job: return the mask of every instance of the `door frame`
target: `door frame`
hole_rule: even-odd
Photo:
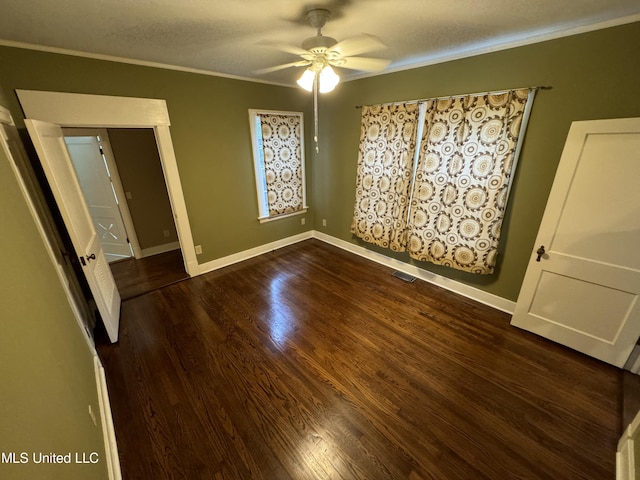
[[[193,239],[169,127],[170,121],[166,101],[162,99],[154,99],[100,95],[27,90],[15,90],[26,118],[53,123],[63,127],[112,128],[149,128],[153,129],[157,145],[186,271],[191,276],[198,276],[198,266]]]
[[[58,277],[61,287],[64,292],[86,345],[93,360],[100,414],[100,422],[103,432],[103,437],[108,475],[110,480],[122,480],[118,451],[104,371],[96,350],[91,331],[85,321],[91,314],[85,304],[79,299],[83,298],[79,290],[79,285],[70,280],[60,257],[60,251],[61,241],[55,228],[52,219],[44,205],[44,199],[40,198],[35,187],[35,177],[21,169],[27,164],[27,156],[19,137],[12,117],[8,109],[0,104],[0,148],[5,149],[11,167],[28,208]],[[15,150],[10,149],[13,143]],[[4,129],[5,125],[9,130]]]
[[[24,167],[28,165],[27,156],[19,139],[17,130],[9,110],[0,105],[0,148],[5,148],[14,174],[30,211],[48,254],[54,266],[63,289],[71,307],[83,337],[92,353],[96,353],[92,331],[95,321],[95,317],[86,302],[77,281],[68,278],[72,270],[67,258],[62,253],[62,241],[59,237],[53,221],[44,205],[44,199],[37,195],[38,190],[35,186],[35,176],[31,175],[31,171],[25,171]],[[14,141],[15,150],[11,149],[11,141]],[[6,131],[4,126],[8,127],[14,131]],[[13,134],[14,138],[9,137]]]
[[[130,211],[126,196],[121,180],[116,161],[111,146],[107,128],[63,128],[64,137],[78,137],[95,136],[100,138],[100,144],[103,149],[103,154],[109,168],[110,175],[118,200],[118,209],[122,218],[125,228],[127,237],[133,251],[134,258],[139,259],[143,257],[143,253],[138,240],[133,220]]]

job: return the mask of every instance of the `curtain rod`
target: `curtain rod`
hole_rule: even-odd
[[[437,100],[444,99],[449,99],[460,98],[468,96],[478,96],[490,94],[500,94],[509,92],[515,90],[520,90],[524,89],[531,90],[550,90],[554,87],[550,86],[536,86],[534,87],[530,87],[518,88],[494,91],[489,91],[465,94],[439,96],[435,97],[404,101],[382,103],[376,105],[392,105],[424,102],[422,101],[437,99]],[[363,107],[363,105],[356,105],[354,108],[359,109]]]

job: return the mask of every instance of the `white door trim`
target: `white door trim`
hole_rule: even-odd
[[[94,370],[98,396],[100,416],[100,420],[103,432],[103,438],[105,449],[105,460],[107,467],[109,480],[121,480],[122,477],[114,425],[108,392],[104,368],[99,357],[96,353],[93,357],[94,363]]]
[[[58,262],[52,243],[47,234],[47,227],[38,214],[38,208],[35,203],[37,199],[32,198],[25,182],[28,181],[23,178],[16,164],[6,139],[4,129],[0,128],[0,148],[5,149],[5,152],[10,160],[10,164],[23,196],[27,204],[38,231],[59,279],[72,310],[76,320],[88,347],[92,354],[96,354],[93,338],[86,322],[87,320],[83,314],[75,296],[71,290],[72,286],[66,276],[66,273]],[[6,108],[0,106],[0,124],[7,125],[12,128],[15,128],[13,121],[9,112]]]
[[[152,99],[85,94],[25,90],[16,90],[20,103],[27,118],[58,124],[62,127],[131,128],[138,128],[143,127],[150,128],[161,125],[169,127],[170,123],[165,100],[159,99]]]
[[[187,273],[192,277],[198,274],[198,266],[193,239],[169,128],[170,122],[166,101],[161,99],[151,99],[97,95],[25,90],[16,90],[20,102],[26,117],[60,125],[61,127],[136,128],[153,128],[155,135],[168,192]]]

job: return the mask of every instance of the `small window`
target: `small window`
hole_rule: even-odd
[[[302,113],[249,109],[259,214],[259,220],[263,222],[307,211],[305,185],[304,147],[303,134],[304,130]]]

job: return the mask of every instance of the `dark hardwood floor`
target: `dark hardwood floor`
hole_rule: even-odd
[[[120,295],[123,300],[129,299],[190,277],[185,270],[181,249],[179,249],[139,259],[131,258],[111,263],[110,267]]]
[[[528,479],[615,479],[615,449],[620,434],[622,371],[508,325],[510,316],[421,281],[407,283],[393,276],[391,270],[316,240],[308,240],[123,302],[119,344],[98,343],[98,352],[104,362],[124,479],[279,479]]]

